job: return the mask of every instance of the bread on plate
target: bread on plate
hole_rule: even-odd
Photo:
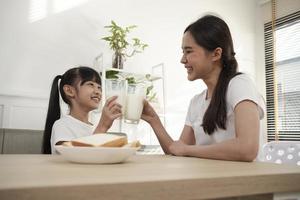
[[[105,133],[97,133],[99,134],[95,134],[88,136],[82,137],[75,139],[71,140],[67,145],[64,146],[73,146],[100,147],[121,147],[127,144],[128,143],[127,138],[126,136],[122,136],[113,134]]]

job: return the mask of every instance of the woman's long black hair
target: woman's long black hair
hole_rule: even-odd
[[[45,126],[43,138],[42,151],[43,154],[51,154],[51,146],[50,142],[52,129],[54,122],[60,118],[61,114],[59,100],[59,92],[64,102],[71,106],[71,102],[67,97],[63,89],[63,85],[70,85],[76,87],[80,80],[82,85],[88,81],[93,81],[101,85],[101,81],[99,73],[93,69],[88,67],[80,66],[81,67],[72,68],[67,71],[62,75],[57,75],[54,79],[52,84],[50,96],[49,101],[48,109]],[[60,85],[58,83],[60,79]]]
[[[221,72],[219,76],[217,84],[212,95],[211,101],[206,111],[204,116],[202,125],[205,132],[210,135],[214,133],[218,128],[226,129],[227,114],[226,101],[226,94],[229,82],[236,74],[241,74],[237,72],[238,64],[235,58],[235,54],[233,46],[233,43],[230,31],[227,25],[223,20],[218,17],[211,15],[206,15],[195,22],[191,24],[185,29],[184,33],[188,31],[193,37],[198,45],[210,52],[214,51],[218,47],[222,49],[222,57],[221,55],[222,68]]]

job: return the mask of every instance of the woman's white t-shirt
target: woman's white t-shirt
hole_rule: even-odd
[[[205,90],[201,93],[194,96],[191,100],[186,118],[185,125],[190,126],[193,128],[194,133],[197,145],[207,145],[221,142],[227,140],[232,139],[236,137],[235,130],[234,117],[235,119],[234,110],[236,105],[240,102],[244,100],[248,100],[252,101],[258,105],[260,118],[261,120],[264,116],[265,104],[263,99],[256,89],[253,82],[248,76],[244,74],[240,74],[232,78],[229,83],[226,96],[227,114],[226,130],[218,128],[213,134],[209,135],[204,132],[202,125],[204,115],[210,103],[210,99],[206,99],[207,90]]]
[[[65,115],[55,122],[52,128],[51,138],[50,143],[51,141],[51,150],[52,154],[56,154],[55,148],[54,147],[57,142],[62,141],[69,141],[73,139],[85,136],[88,136],[93,134],[95,127],[92,125],[90,125],[79,120],[69,115]]]

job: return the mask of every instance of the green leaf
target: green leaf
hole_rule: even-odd
[[[107,70],[109,71],[106,71],[106,78],[109,79],[114,79],[118,78],[117,74],[120,72],[117,71],[111,70]]]
[[[147,96],[148,101],[150,101],[150,102],[155,99],[156,95],[156,93],[151,94],[153,95]]]
[[[152,85],[148,87],[147,87],[146,91],[146,95],[150,94],[151,90],[153,89],[153,85]]]
[[[111,19],[111,24],[116,27],[117,27],[117,24],[112,20]]]
[[[126,79],[128,82],[128,84],[132,84],[136,83],[136,81],[134,77],[126,77]]]
[[[145,77],[148,81],[149,80],[151,79],[151,75],[150,74],[146,74]]]
[[[148,45],[141,42],[140,39],[136,38],[132,38],[133,43],[129,43],[127,36],[127,34],[133,29],[138,27],[135,25],[131,25],[124,28],[118,25],[115,21],[111,20],[111,24],[107,26],[104,26],[104,28],[108,28],[111,35],[104,37],[100,38],[103,40],[108,42],[111,49],[115,51],[116,52],[123,52],[122,54],[125,56],[130,57],[137,53],[141,53]],[[132,50],[133,49],[131,53],[126,52],[126,51],[129,46]]]

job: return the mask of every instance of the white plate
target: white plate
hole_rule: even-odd
[[[55,148],[65,159],[72,162],[81,163],[99,163],[103,164],[114,163],[119,163],[123,162],[136,152],[137,148],[125,147],[69,147],[60,145],[56,145]]]

